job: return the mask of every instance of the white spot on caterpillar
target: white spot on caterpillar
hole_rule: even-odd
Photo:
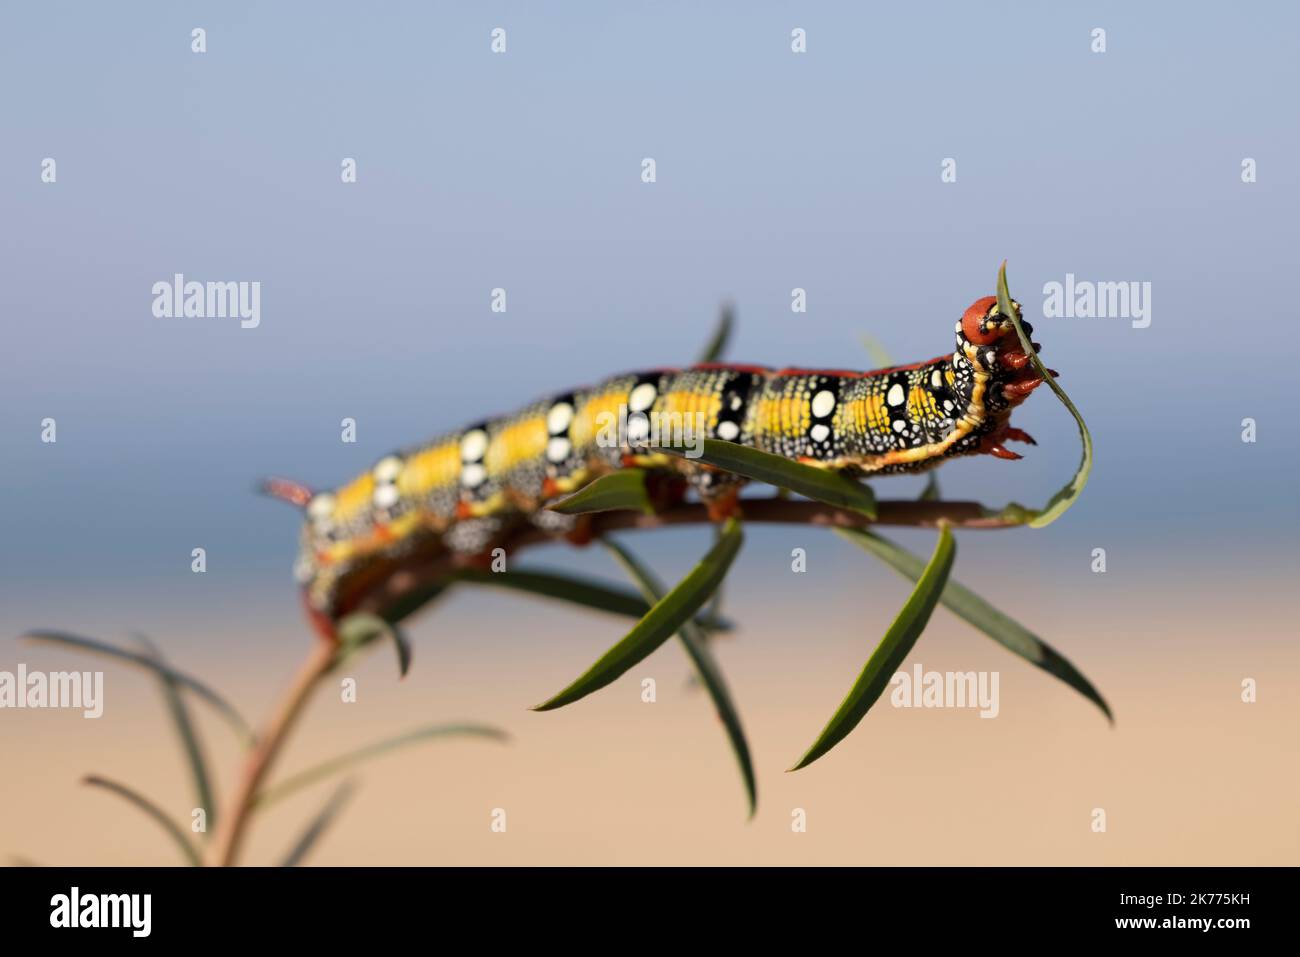
[[[731,411],[737,411],[741,409],[743,405],[743,401],[740,396],[733,395],[729,404]]]
[[[905,393],[901,383],[894,383],[890,388],[886,396],[886,401],[889,406],[901,406],[905,399]]]
[[[559,463],[568,458],[572,448],[571,442],[568,438],[561,436],[557,436],[550,439],[547,445],[546,454],[548,461],[555,463]]]
[[[309,503],[306,510],[309,517],[317,520],[329,517],[335,508],[335,500],[333,494],[323,493],[313,497]]]
[[[716,432],[718,437],[725,441],[734,441],[740,435],[740,428],[738,424],[732,421],[722,421],[717,427]]]
[[[643,413],[636,413],[629,417],[627,425],[627,437],[630,444],[642,443],[650,434],[650,424],[647,416]]]
[[[548,433],[552,435],[559,435],[567,429],[573,417],[574,409],[568,402],[561,402],[551,407],[548,413],[547,420]]]
[[[395,481],[401,472],[403,465],[402,460],[396,456],[387,456],[375,465],[372,475],[377,483],[390,483]]]
[[[466,434],[462,439],[460,448],[462,461],[466,463],[471,463],[479,461],[487,450],[489,440],[486,432],[480,428]]]
[[[373,502],[376,507],[382,509],[388,509],[397,503],[400,498],[400,493],[397,487],[391,484],[381,484],[375,488],[373,495]]]
[[[657,387],[652,383],[642,383],[634,388],[631,392],[628,399],[628,407],[631,412],[643,412],[652,406],[657,396]]]
[[[943,403],[944,410],[949,412],[953,411],[954,407],[954,403],[950,400],[945,399]]]
[[[830,434],[830,430],[828,426],[822,423],[818,423],[811,428],[810,435],[814,442],[824,442]]]
[[[892,422],[893,431],[901,433],[907,429],[907,425],[905,421],[900,419],[897,419]]]
[[[811,405],[811,411],[813,416],[819,418],[827,417],[835,408],[835,394],[828,390],[822,390],[813,397]]]
[[[461,485],[472,488],[482,483],[486,476],[486,471],[482,465],[476,463],[472,463],[464,466],[461,473]]]
[[[933,370],[931,377],[931,384],[933,388],[937,389],[942,386],[942,377],[939,370]]]

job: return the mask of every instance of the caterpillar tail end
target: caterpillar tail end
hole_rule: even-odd
[[[277,477],[270,477],[263,480],[257,485],[256,490],[261,494],[282,501],[300,508],[305,508],[315,493],[307,486],[294,480]]]

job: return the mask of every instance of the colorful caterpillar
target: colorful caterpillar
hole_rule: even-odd
[[[369,472],[336,490],[316,493],[288,480],[269,480],[266,491],[305,508],[306,519],[296,571],[310,616],[327,637],[367,583],[399,566],[404,555],[447,549],[465,556],[482,555],[526,521],[579,542],[583,537],[583,521],[544,510],[546,504],[615,469],[639,466],[695,491],[717,521],[737,511],[742,477],[647,448],[643,441],[654,422],[699,422],[705,435],[851,475],[924,471],[953,456],[985,453],[1018,460],[1003,443],[1034,440],[1009,424],[1011,411],[1043,381],[1020,346],[1011,321],[1000,314],[995,296],[978,299],[956,324],[956,351],[925,362],[867,372],[767,368],[716,364],[624,374],[537,402],[512,415],[480,422],[422,445],[383,457]],[[607,428],[613,422],[627,424],[611,441]]]

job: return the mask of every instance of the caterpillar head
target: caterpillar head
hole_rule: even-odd
[[[984,348],[1005,349],[1018,343],[1013,323],[1010,318],[1001,314],[996,296],[985,296],[975,301],[964,313],[956,328],[959,348],[964,345]],[[1022,318],[1021,323],[1027,334],[1032,334],[1032,326]],[[1012,305],[1019,315],[1023,315],[1019,303],[1013,300]]]
[[[1001,313],[996,296],[986,296],[975,301],[965,312],[956,325],[958,355],[966,360],[977,376],[985,379],[989,405],[995,408],[1018,405],[1043,381],[1022,348],[1011,318]],[[1027,336],[1032,336],[1033,326],[1021,318],[1021,325]],[[1030,342],[1036,354],[1041,348],[1037,342]],[[1020,303],[1012,301],[1012,307],[1020,314]]]

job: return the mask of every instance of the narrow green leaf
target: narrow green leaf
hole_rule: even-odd
[[[381,617],[391,624],[398,624],[441,599],[450,588],[452,582],[448,580],[433,583],[408,591],[386,604],[379,612]]]
[[[921,501],[938,501],[941,497],[940,487],[934,470],[927,473],[927,484],[917,499]]]
[[[408,672],[412,655],[411,646],[402,631],[395,625],[378,615],[365,612],[359,612],[347,616],[337,624],[337,633],[341,644],[348,653],[360,649],[376,639],[391,640],[395,646],[399,667],[399,675],[404,678]]]
[[[187,674],[157,661],[149,655],[131,651],[97,640],[54,631],[35,631],[22,636],[24,640],[51,643],[79,649],[106,656],[141,667],[162,676],[191,691],[211,704],[227,721],[236,732],[247,747],[255,743],[255,736],[251,728],[234,707],[208,686]]]
[[[201,862],[198,853],[180,827],[156,804],[132,789],[115,781],[94,775],[88,775],[82,779],[82,783],[89,786],[103,788],[121,797],[141,810],[149,816],[164,829],[181,850],[188,863],[194,866],[200,866]]]
[[[617,510],[636,510],[648,515],[654,512],[645,487],[646,473],[641,469],[624,469],[601,476],[570,495],[547,505],[547,509],[565,515],[575,515]]]
[[[716,589],[706,612],[707,618],[711,621],[723,621],[723,606],[725,590],[725,580]],[[711,638],[710,632],[720,630],[703,625],[703,637],[706,642]],[[714,537],[715,545],[722,534],[722,526],[714,524]]]
[[[1076,421],[1082,444],[1082,455],[1080,464],[1071,480],[1052,497],[1044,508],[1028,521],[1030,527],[1041,528],[1053,522],[1072,506],[1087,483],[1093,463],[1093,445],[1090,433],[1081,415],[1066,393],[1049,373],[1034,349],[1021,324],[1018,312],[1012,305],[1006,278],[1006,263],[1004,260],[999,270],[997,285],[998,308],[1001,313],[1011,318],[1022,348],[1035,368]]]
[[[702,629],[689,621],[684,623],[677,633],[694,667],[700,682],[707,688],[719,718],[724,726],[741,772],[747,796],[750,818],[756,811],[756,781],[749,749],[737,709],[732,701],[720,667],[709,648],[707,636]],[[626,570],[648,601],[656,603],[663,598],[664,590],[662,583],[626,549],[606,537],[602,542]]]
[[[999,510],[987,509],[983,510],[985,517],[998,519],[1010,524],[1021,525],[1027,525],[1041,512],[1013,502]]]
[[[712,337],[698,359],[698,364],[706,364],[718,362],[723,355],[729,342],[734,323],[734,307],[729,303],[723,305],[720,312],[719,320]]]
[[[867,662],[852,688],[815,742],[791,770],[801,769],[824,755],[856,727],[887,686],[926,626],[950,573],[955,555],[956,547],[950,526],[943,522],[933,556],[918,580],[915,589]]]
[[[204,810],[209,830],[216,824],[217,813],[202,745],[188,708],[180,692],[177,681],[159,672],[158,682],[186,757],[194,787],[197,806]],[[159,664],[165,664],[161,651],[153,641],[143,634],[139,634],[134,637]]]
[[[566,574],[536,571],[509,571],[496,573],[475,569],[463,569],[455,573],[457,580],[475,584],[496,586],[558,600],[604,612],[640,619],[649,611],[650,605],[638,594],[626,589],[612,587],[594,580]],[[700,626],[711,631],[730,631],[733,625],[724,619],[706,614],[695,619]]]
[[[881,342],[873,336],[867,333],[860,333],[860,339],[864,347],[870,356],[874,367],[884,369],[895,365],[891,355]]]
[[[254,807],[262,808],[323,779],[394,750],[410,745],[437,738],[452,737],[477,737],[503,742],[510,739],[505,732],[492,726],[473,724],[435,724],[421,727],[362,747],[297,773],[279,783],[260,792],[254,800]]]
[[[293,867],[298,866],[331,825],[353,794],[356,786],[350,781],[344,781],[332,795],[318,814],[314,817],[293,847],[280,863],[281,867]]]
[[[701,453],[695,454],[682,447],[660,447],[657,451],[686,458],[695,463],[706,464],[791,491],[836,507],[855,510],[871,518],[876,518],[876,501],[869,487],[836,472],[817,468],[734,443],[712,439],[703,439]]]
[[[1066,683],[1098,706],[1113,724],[1113,716],[1108,705],[1098,691],[1069,661],[1024,627],[989,604],[971,590],[954,580],[949,579],[939,600],[951,611],[1014,653]],[[868,551],[912,581],[917,581],[923,572],[923,560],[891,540],[864,529],[835,529],[841,537]]]
[[[695,568],[648,611],[626,636],[597,661],[592,667],[557,695],[532,709],[539,711],[553,710],[578,700],[612,682],[659,647],[669,637],[676,632],[707,602],[728,571],[744,538],[739,523],[733,518],[726,523],[723,535]]]

